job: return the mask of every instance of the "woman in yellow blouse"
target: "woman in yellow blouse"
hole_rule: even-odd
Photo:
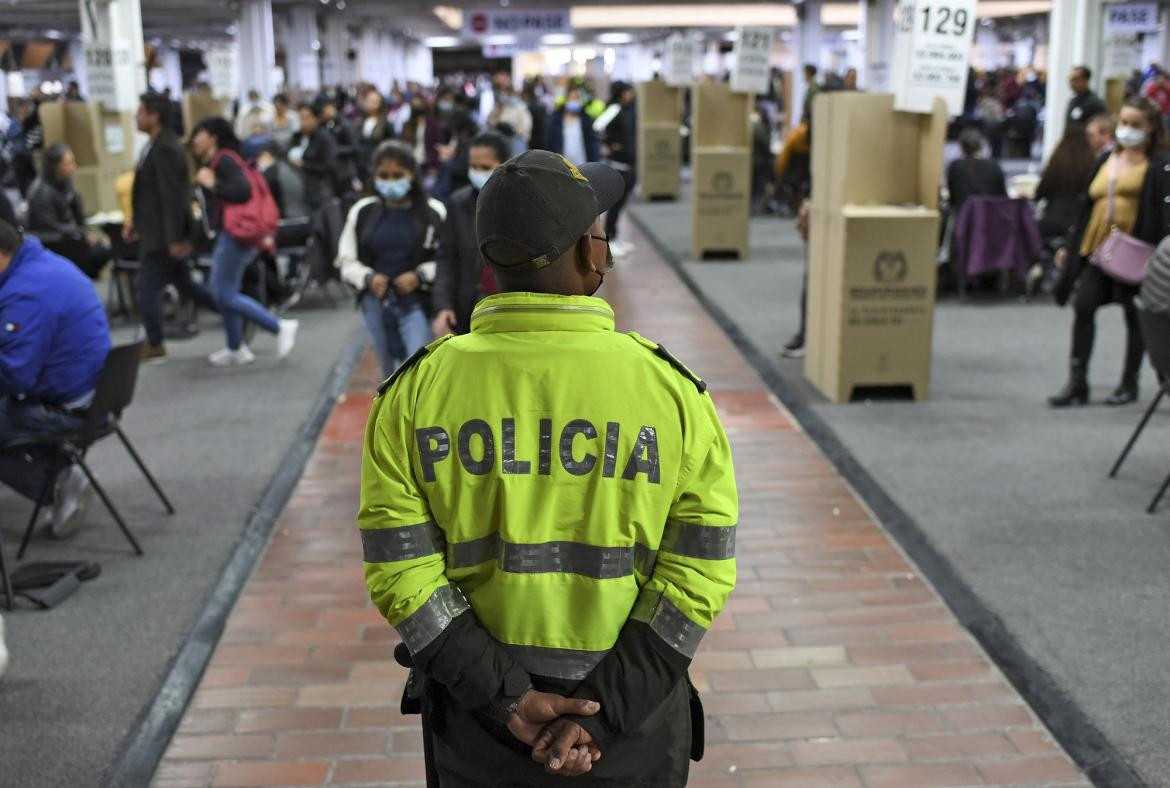
[[[1117,148],[1101,158],[1084,199],[1084,208],[1072,243],[1058,255],[1057,263],[1064,270],[1055,294],[1058,305],[1064,306],[1073,290],[1074,318],[1069,380],[1063,390],[1048,400],[1052,407],[1086,404],[1089,400],[1088,367],[1095,336],[1095,313],[1101,307],[1115,302],[1123,307],[1128,337],[1120,384],[1104,402],[1108,405],[1123,405],[1136,401],[1138,394],[1138,377],[1144,350],[1134,299],[1140,288],[1115,279],[1090,260],[1114,227],[1154,245],[1170,232],[1170,157],[1167,153],[1167,133],[1161,111],[1146,98],[1138,97],[1128,100],[1120,114],[1116,136]],[[1108,194],[1112,183],[1113,205],[1110,211]]]

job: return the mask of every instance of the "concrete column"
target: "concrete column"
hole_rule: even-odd
[[[350,37],[345,18],[339,14],[334,13],[325,17],[324,24],[322,70],[322,78],[326,88],[349,82],[347,55]]]
[[[289,38],[287,48],[287,80],[290,86],[295,87],[310,93],[315,93],[321,89],[321,75],[319,51],[321,47],[317,23],[317,9],[312,5],[297,5],[290,10]]]
[[[896,0],[860,0],[861,8],[861,39],[863,50],[859,72],[859,85],[864,89],[871,92],[889,92],[891,88],[890,80],[892,68],[894,47],[894,16]]]
[[[249,90],[256,89],[266,101],[274,94],[275,88],[273,72],[275,67],[275,34],[270,0],[242,0],[238,29],[240,76],[239,84],[241,101],[245,99]]]
[[[796,65],[793,72],[793,94],[794,122],[799,122],[807,88],[802,71],[804,64],[813,64],[821,68],[821,49],[823,41],[823,29],[821,21],[822,0],[805,0],[796,6],[797,16],[796,37],[797,35],[796,58]],[[818,72],[818,81],[821,76]]]
[[[116,98],[109,103],[116,105],[107,108],[132,112],[137,107],[139,95],[145,92],[147,84],[145,53],[140,4],[138,0],[111,0],[99,3],[95,0],[78,0],[83,44],[99,45],[109,47],[112,54],[113,80],[116,87]]]
[[[157,91],[162,92],[167,88],[171,89],[173,96],[180,96],[182,92],[182,77],[179,50],[166,47],[158,49],[156,56],[158,63],[158,68],[153,70],[150,75],[151,87]]]
[[[1101,0],[1053,0],[1050,22],[1046,111],[1048,120],[1044,127],[1043,156],[1046,160],[1059,142],[1064,130],[1064,121],[1071,95],[1066,79],[1075,65],[1087,65],[1094,71],[1093,88],[1099,92],[1103,84],[1100,74],[1103,15]]]

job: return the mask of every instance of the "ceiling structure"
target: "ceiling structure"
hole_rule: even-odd
[[[355,27],[374,25],[419,39],[436,36],[460,36],[462,9],[506,8],[571,8],[573,26],[586,38],[601,32],[625,31],[640,36],[676,28],[719,29],[745,23],[785,27],[793,25],[796,11],[791,3],[744,1],[724,5],[708,0],[511,0],[484,1],[440,0],[438,4],[421,0],[320,0],[321,14],[340,14]],[[196,40],[221,38],[230,34],[238,17],[240,0],[141,0],[145,36],[148,41],[184,45]],[[68,39],[79,34],[78,0],[0,0],[0,37],[19,39]],[[1004,17],[1048,12],[1052,0],[982,0],[979,4],[980,16]],[[829,26],[855,26],[859,11],[857,1],[826,4],[824,22]],[[306,0],[273,0],[274,14]]]

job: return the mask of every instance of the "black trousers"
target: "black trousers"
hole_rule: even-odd
[[[200,306],[218,312],[218,308],[207,290],[194,282],[186,261],[174,259],[166,250],[142,251],[140,269],[137,276],[139,307],[148,342],[152,345],[161,345],[164,339],[162,297],[166,284],[173,284],[182,297],[191,299]]]
[[[1087,370],[1095,339],[1095,315],[1101,307],[1113,303],[1121,304],[1127,330],[1127,339],[1123,370],[1121,378],[1123,383],[1136,383],[1145,349],[1134,300],[1140,290],[1138,286],[1128,285],[1112,278],[1096,265],[1086,263],[1086,268],[1079,278],[1076,292],[1073,298],[1074,316],[1071,360],[1080,364]]]
[[[608,238],[612,240],[617,238],[618,233],[617,226],[620,215],[636,184],[636,171],[632,168],[618,170],[625,182],[625,191],[621,197],[610,209],[606,214],[605,231]]]

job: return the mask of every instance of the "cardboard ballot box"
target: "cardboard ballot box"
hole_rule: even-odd
[[[692,253],[695,259],[702,259],[705,255],[733,253],[745,260],[748,256],[748,235],[751,189],[751,127],[750,114],[754,96],[732,92],[726,83],[704,83],[694,87],[692,150]]]
[[[914,399],[925,399],[929,392],[934,302],[937,277],[938,196],[946,122],[945,105],[939,100],[932,115],[895,112],[891,95],[840,93],[817,97],[814,108],[812,213],[810,219],[808,303],[806,327],[805,376],[833,402],[846,402],[879,388],[908,391]]]
[[[637,89],[638,138],[637,157],[637,178],[640,194],[647,199],[677,199],[680,192],[680,177],[682,149],[680,131],[683,107],[683,88],[669,86],[663,81],[638,82]]]
[[[39,113],[44,131],[45,148],[60,143],[68,145],[73,152],[79,167],[72,180],[88,214],[115,211],[119,209],[114,183],[118,176],[134,167],[134,137],[135,129],[133,113],[104,110],[99,104],[91,102],[42,103]]]

